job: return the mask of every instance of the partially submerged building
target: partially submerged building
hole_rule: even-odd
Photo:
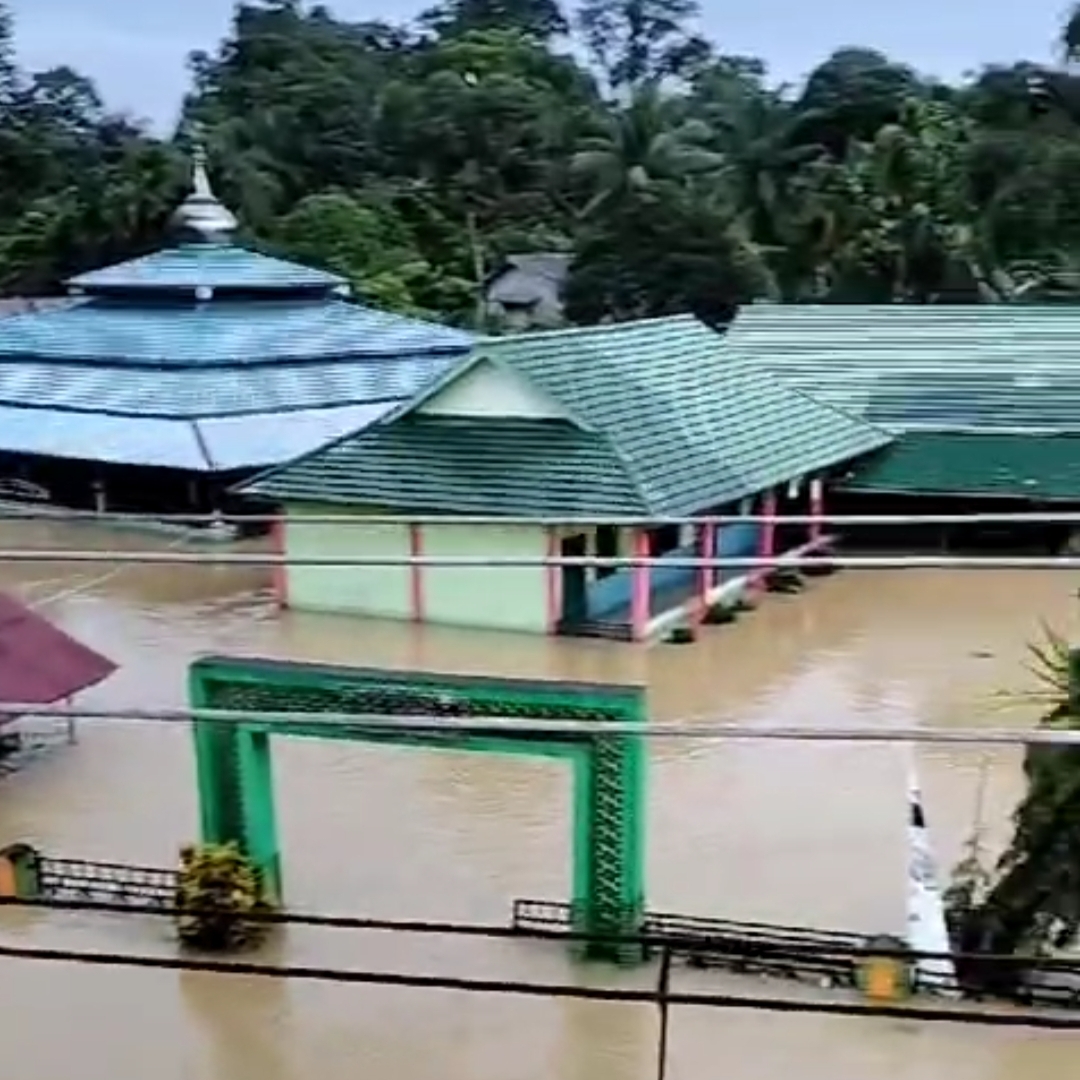
[[[363,426],[407,398],[469,349],[472,337],[464,332],[375,310],[351,301],[343,278],[246,249],[235,242],[236,218],[213,196],[201,157],[195,161],[193,192],[173,216],[175,245],[138,259],[72,278],[70,303],[37,307],[0,319],[0,481],[34,485],[58,502],[108,509],[204,511],[213,509],[227,487],[252,472],[289,459]]]
[[[312,557],[417,555],[525,559],[565,556],[780,555],[779,543],[805,551],[827,541],[820,528],[783,538],[772,525],[652,526],[658,518],[821,509],[826,480],[890,441],[890,435],[788,386],[757,364],[728,356],[721,337],[691,316],[484,340],[404,406],[361,431],[256,478],[242,490],[284,507],[283,551],[295,560],[279,584],[282,599],[296,608],[544,633],[567,633],[646,638],[676,615],[702,611],[726,590],[739,589],[748,576],[674,567],[606,569],[533,565],[488,567],[438,566],[327,567],[302,563]],[[305,516],[333,511],[354,515],[350,523],[305,523]],[[437,519],[410,525],[365,520],[375,515],[410,515]],[[484,516],[485,524],[440,523],[441,515]]]
[[[833,509],[857,512],[932,513],[1011,511],[1080,506],[1080,307],[1057,305],[759,305],[744,307],[727,331],[726,344],[732,355],[784,379],[791,386],[893,433],[897,438],[878,453],[857,463],[837,484]]]

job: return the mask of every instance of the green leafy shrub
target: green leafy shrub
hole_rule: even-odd
[[[235,843],[220,845],[190,845],[181,850],[176,902],[178,937],[184,945],[206,951],[225,952],[253,946],[265,936],[267,924],[251,917],[267,910],[258,871]]]

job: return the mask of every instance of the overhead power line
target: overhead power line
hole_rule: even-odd
[[[1019,954],[932,952],[835,942],[782,940],[774,935],[801,932],[799,927],[760,923],[741,922],[716,930],[711,928],[694,934],[644,932],[632,934],[603,934],[556,928],[500,926],[494,924],[334,915],[265,909],[248,912],[236,918],[249,923],[304,926],[313,928],[439,936],[590,943],[621,944],[647,947],[654,950],[691,950],[696,954],[736,952],[742,957],[782,952],[786,958],[852,957],[893,957],[910,961],[944,959],[1055,972],[1080,972],[1080,957],[1047,957]],[[7,907],[175,918],[181,916],[222,918],[220,910],[200,910],[160,904],[46,897],[1,897],[0,908]]]
[[[845,556],[829,554],[732,557],[668,556],[641,557],[597,556],[536,556],[532,557],[403,555],[351,556],[298,556],[259,552],[237,552],[214,549],[195,551],[155,550],[0,548],[0,562],[32,564],[63,563],[99,563],[156,565],[202,565],[264,567],[282,566],[305,567],[400,567],[405,566],[479,568],[570,567],[627,569],[636,566],[672,569],[818,569],[825,568],[848,569],[1075,570],[1080,569],[1080,555],[1012,556],[889,555],[881,556]]]
[[[506,525],[591,527],[602,525],[649,528],[677,525],[718,525],[774,523],[807,526],[814,524],[853,526],[1041,524],[1063,524],[1080,525],[1080,511],[948,514],[834,514],[781,513],[766,515],[760,513],[645,517],[603,515],[580,517],[444,514],[397,514],[371,515],[340,512],[284,514],[171,513],[119,512],[11,506],[0,506],[0,521],[86,522],[105,524],[148,524],[211,525],[215,524],[268,525],[286,520],[290,526],[335,524],[347,526],[386,525]]]
[[[710,994],[644,989],[486,979],[292,965],[272,965],[249,962],[41,948],[0,944],[0,959],[55,962],[86,966],[200,972],[224,975],[320,981],[351,985],[371,985],[490,994],[656,1005],[683,1006],[857,1017],[868,1017],[1057,1030],[1080,1030],[1080,1015],[999,1010],[909,1005],[856,1004],[852,1002],[730,994]]]
[[[879,744],[913,743],[986,746],[1080,745],[1080,729],[1043,728],[1023,729],[929,729],[921,727],[874,728],[821,725],[805,726],[729,723],[703,717],[671,721],[627,721],[560,719],[536,719],[494,716],[410,715],[334,712],[281,712],[250,710],[111,708],[6,703],[0,706],[0,716],[33,716],[118,722],[189,723],[195,720],[209,723],[278,726],[301,724],[312,727],[365,729],[368,734],[462,735],[551,738],[561,735],[622,735],[658,739],[669,738],[711,740],[874,743]],[[439,692],[406,691],[438,702]],[[448,711],[456,704],[451,692],[444,695]]]

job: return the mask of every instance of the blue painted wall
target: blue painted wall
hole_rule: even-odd
[[[592,584],[587,595],[589,617],[618,621],[630,615],[632,582],[632,571],[626,568]],[[753,556],[759,551],[760,524],[748,523],[716,527],[717,539],[716,554],[721,557],[737,558]],[[649,579],[652,595],[689,584],[696,579],[697,572],[694,568],[655,566]],[[661,558],[692,557],[697,554],[696,545],[688,545],[667,553]],[[725,577],[740,576],[746,571],[728,571]]]

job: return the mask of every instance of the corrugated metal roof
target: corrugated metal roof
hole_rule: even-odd
[[[202,419],[195,423],[215,471],[262,467],[287,461],[368,426],[393,406],[389,403],[296,411],[284,414],[274,413]]]
[[[357,437],[341,442],[286,469],[288,489],[295,496],[297,485],[306,481],[321,501],[338,504],[356,503],[358,491],[374,504],[404,510],[533,516],[646,514],[645,501],[606,438],[564,422],[411,416],[394,423],[375,425]],[[253,489],[272,498],[284,497],[272,475]]]
[[[0,403],[37,407],[111,413],[121,415],[185,418],[404,401],[456,360],[452,355],[426,354],[265,367],[252,365],[152,371],[142,368],[113,368],[97,365],[0,360]]]
[[[295,411],[287,414],[267,413],[196,421],[142,417],[135,418],[44,409],[0,407],[0,451],[119,464],[169,468],[202,473],[262,467],[284,462],[312,451],[339,437],[362,428],[387,411],[387,403]]]
[[[284,290],[307,289],[327,291],[347,285],[346,279],[336,275],[227,244],[191,244],[157,251],[149,255],[79,275],[69,280],[69,286],[96,293],[152,290],[193,292],[198,288],[242,290]]]
[[[821,400],[860,414],[870,421],[896,430],[1080,432],[1080,307],[1021,305],[797,305],[757,304],[742,308],[725,336],[729,353],[764,366]]]
[[[852,492],[1017,498],[1030,500],[1080,502],[1080,437],[917,432],[902,436],[898,441],[856,468],[853,477],[837,486]]]
[[[150,305],[98,300],[59,310],[15,316],[0,321],[0,358],[55,360],[123,366],[167,368],[249,364],[281,364],[320,359],[382,357],[431,352],[463,353],[472,344],[472,334],[339,300],[315,301],[218,302],[194,305]]]
[[[125,464],[155,466],[202,472],[211,469],[191,422],[182,420],[144,419],[135,420],[113,416],[5,406],[0,405],[0,450],[17,453]]]
[[[655,514],[692,513],[742,498],[812,471],[824,469],[887,444],[890,436],[786,386],[757,364],[728,357],[717,334],[689,315],[591,328],[488,339],[478,344],[472,358],[452,368],[422,394],[426,398],[483,360],[510,367],[566,407],[582,428],[602,434],[610,442],[643,506]],[[345,484],[333,467],[322,471],[320,462],[336,460],[345,450],[327,447],[308,462],[296,462],[260,480],[252,489],[278,498],[317,498],[324,482],[341,498]],[[370,497],[371,470],[365,470],[350,490],[356,502]],[[403,491],[414,482],[407,459],[396,467],[395,478]],[[401,422],[405,409],[385,421]],[[520,512],[521,507],[506,506],[505,513]],[[514,457],[506,467],[522,467]]]

